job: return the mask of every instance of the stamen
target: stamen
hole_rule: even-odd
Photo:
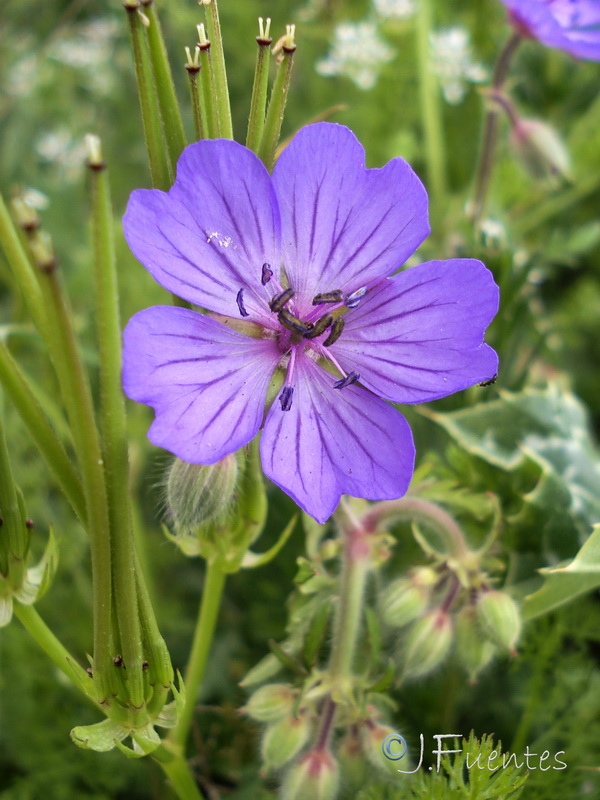
[[[292,398],[294,389],[290,386],[285,386],[282,391],[279,398],[281,405],[281,411],[290,411],[292,404]]]
[[[333,291],[322,293],[318,293],[313,299],[311,304],[316,305],[327,303],[337,303],[342,302],[343,298],[343,294],[342,290],[338,289]]]
[[[325,330],[331,326],[334,320],[333,316],[330,314],[326,314],[316,321],[313,327],[308,333],[304,334],[304,337],[308,339],[313,339],[319,336],[325,332]]]
[[[340,390],[345,388],[356,382],[360,379],[360,375],[356,372],[352,371],[343,378],[339,380],[334,383],[333,388]]]
[[[339,339],[342,333],[345,326],[345,320],[341,317],[337,317],[333,323],[330,334],[327,338],[323,343],[323,346],[327,347],[331,345]]]
[[[273,275],[273,272],[270,267],[269,263],[264,263],[262,267],[261,283],[264,287],[268,283]]]
[[[249,314],[246,309],[244,303],[243,298],[243,294],[244,290],[242,287],[238,292],[236,297],[236,301],[238,306],[239,312],[242,317],[246,317],[250,315]]]
[[[289,288],[274,296],[269,303],[270,310],[275,312],[279,312],[294,295],[295,293],[293,289]]]
[[[369,288],[365,286],[346,296],[345,301],[345,305],[349,308],[354,308],[358,305],[360,301],[366,294]]]
[[[278,314],[278,320],[284,327],[293,332],[305,335],[314,328],[313,323],[303,321],[289,312],[286,308],[282,308]]]

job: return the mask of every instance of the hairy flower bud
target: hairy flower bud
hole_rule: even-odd
[[[269,684],[262,687],[252,694],[243,710],[246,714],[257,721],[266,722],[274,721],[291,714],[297,694],[291,687],[285,684]]]
[[[507,593],[495,590],[489,590],[480,595],[477,602],[477,611],[478,617],[488,636],[497,644],[512,651],[519,637],[521,629],[521,621],[519,609],[514,601]]]
[[[514,153],[523,167],[534,179],[554,181],[558,179],[570,179],[570,158],[567,149],[555,130],[545,123],[535,119],[518,119],[512,127],[511,134],[511,142]]]
[[[285,800],[333,800],[338,796],[339,780],[339,766],[328,750],[320,748],[315,748],[304,754],[287,772],[281,790],[281,797]]]
[[[404,759],[403,765],[408,763],[409,759],[406,756],[405,750],[406,748],[402,737],[398,735],[396,731],[387,725],[381,725],[375,722],[368,720],[361,728],[360,736],[362,745],[366,756],[370,764],[380,770],[389,774],[397,775],[398,762],[385,756],[382,746],[385,739],[389,736],[398,737],[394,745],[399,747],[399,751]],[[403,766],[403,770],[409,767]]]
[[[423,614],[429,605],[431,590],[437,579],[435,571],[427,567],[413,571],[410,577],[397,579],[385,589],[381,597],[381,610],[383,621],[388,625],[394,627],[401,627],[409,624]]]
[[[341,772],[343,776],[344,785],[357,790],[363,786],[366,782],[368,777],[368,769],[366,757],[358,731],[354,725],[347,732],[341,742],[337,752]]]
[[[295,716],[289,715],[268,726],[264,734],[261,744],[261,753],[264,765],[267,770],[277,769],[283,766],[298,754],[307,741],[311,730],[310,720],[306,714]]]
[[[477,612],[474,606],[469,605],[462,608],[456,618],[456,651],[459,661],[468,673],[470,681],[474,682],[481,671],[492,659],[496,651],[496,647],[486,636],[478,619]]]
[[[238,464],[235,454],[231,454],[212,465],[191,464],[176,458],[169,469],[166,485],[168,509],[174,521],[177,533],[192,533],[202,526],[217,524],[225,519],[233,507],[238,473]]]
[[[433,610],[414,623],[408,631],[404,644],[404,661],[403,678],[410,678],[420,677],[434,670],[444,661],[451,647],[453,635],[453,627],[451,615],[441,610]]]

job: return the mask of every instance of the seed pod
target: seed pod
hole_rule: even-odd
[[[238,473],[238,466],[236,456],[232,453],[213,465],[196,465],[175,459],[170,468],[167,479],[167,505],[178,533],[192,533],[202,526],[217,524],[227,517],[233,506]]]
[[[519,609],[514,601],[507,593],[495,590],[490,590],[482,593],[477,599],[477,611],[478,617],[486,633],[492,641],[502,647],[512,651],[518,640],[521,629],[521,621]]]
[[[385,624],[394,627],[402,627],[408,625],[422,615],[426,610],[429,604],[431,587],[424,585],[413,578],[400,578],[388,586],[381,595],[380,603],[382,618]]]
[[[257,721],[266,722],[274,721],[291,714],[298,693],[286,684],[269,684],[262,687],[252,694],[243,710],[246,714]]]
[[[306,753],[290,768],[285,776],[281,789],[280,795],[283,800],[335,800],[338,794],[339,786],[339,769],[337,761],[333,758],[328,749],[315,748]]]
[[[300,714],[296,716],[289,715],[269,725],[264,734],[261,745],[261,753],[266,771],[277,769],[283,766],[296,756],[307,742],[311,728],[310,720],[307,714]]]
[[[461,609],[456,618],[456,651],[459,661],[466,670],[471,682],[475,682],[478,675],[492,660],[496,651],[496,647],[487,637],[478,619],[477,611],[474,606],[468,605]]]
[[[432,671],[442,664],[448,654],[452,644],[453,632],[452,618],[449,614],[437,609],[429,612],[413,624],[408,631],[404,644],[403,661],[404,661],[403,678],[411,678],[420,677]]]

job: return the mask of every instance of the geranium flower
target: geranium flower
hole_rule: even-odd
[[[600,62],[600,0],[501,0],[509,11],[510,17],[517,30],[525,36],[536,38],[547,46],[563,50],[576,57]]]
[[[483,342],[483,332],[498,309],[498,293],[489,270],[473,259],[429,262],[390,277],[428,236],[427,194],[409,165],[398,157],[380,169],[365,169],[363,148],[348,128],[322,122],[302,129],[280,156],[271,177],[253,152],[230,140],[201,141],[188,147],[179,160],[176,182],[170,191],[138,190],[132,194],[124,220],[126,238],[134,254],[163,287],[207,310],[208,314],[170,306],[145,309],[134,316],[125,330],[124,387],[128,397],[154,407],[157,416],[149,431],[150,440],[188,462],[210,464],[247,444],[262,427],[261,454],[265,474],[321,523],[331,515],[343,493],[375,500],[403,496],[412,477],[414,454],[413,438],[404,417],[382,398],[403,404],[434,400],[492,377],[497,369],[497,354]]]

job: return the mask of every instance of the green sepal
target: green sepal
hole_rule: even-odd
[[[75,744],[83,749],[93,750],[97,752],[107,752],[115,748],[117,741],[120,742],[126,738],[129,732],[125,728],[109,719],[106,719],[101,722],[86,726],[78,726],[72,729],[70,733],[71,739]]]
[[[240,687],[247,687],[262,683],[270,679],[279,673],[281,669],[281,662],[273,653],[269,653],[258,662],[255,666],[251,668],[240,683]]]
[[[284,529],[273,546],[263,553],[259,554],[249,550],[245,554],[241,563],[241,567],[245,569],[251,569],[266,565],[275,558],[281,549],[283,548],[293,531],[298,517],[298,515],[294,515],[288,524]]]

